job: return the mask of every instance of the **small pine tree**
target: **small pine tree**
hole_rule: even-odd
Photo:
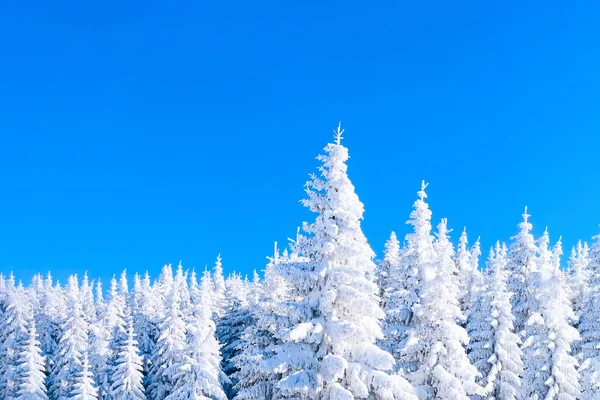
[[[143,378],[142,373],[142,358],[139,354],[138,343],[135,337],[132,315],[127,307],[124,315],[127,319],[126,338],[120,344],[116,351],[115,361],[111,366],[110,378],[111,376],[110,398],[116,400],[145,400],[144,389],[142,382]]]
[[[87,352],[84,352],[79,363],[81,366],[80,372],[75,377],[70,399],[73,400],[98,400],[98,391],[94,385],[93,375],[91,371],[91,367],[88,358]]]
[[[488,265],[489,272],[486,276],[485,290],[480,291],[478,299],[469,318],[467,326],[470,338],[468,350],[471,361],[478,369],[481,376],[479,383],[485,388],[486,394],[485,398],[497,400],[515,400],[520,399],[521,389],[521,377],[523,369],[522,356],[519,337],[514,333],[513,316],[510,303],[510,294],[507,289],[506,280],[506,246],[497,242],[495,250],[491,250]]]
[[[595,400],[600,398],[600,235],[596,235],[589,254],[590,289],[588,300],[585,305],[582,312],[579,324],[579,330],[581,334],[581,340],[580,344],[582,361],[581,366],[581,376],[582,400]]]
[[[221,255],[219,254],[213,268],[212,280],[213,284],[213,290],[212,303],[213,311],[218,319],[224,314],[227,303],[226,298],[226,288],[222,265]]]
[[[74,389],[73,385],[75,381],[76,376],[81,373],[83,355],[87,353],[88,349],[88,326],[85,320],[78,293],[77,276],[71,276],[66,290],[68,298],[68,316],[64,324],[64,329],[57,348],[55,359],[55,363],[49,379],[50,386],[49,391],[49,397],[58,400],[65,400],[69,399]]]
[[[35,323],[32,319],[29,324],[29,337],[21,352],[18,365],[19,379],[19,386],[17,394],[17,398],[21,400],[47,400],[45,381],[45,362],[41,352],[40,343],[37,337]]]
[[[184,316],[180,308],[179,291],[173,287],[167,298],[167,302],[166,313],[159,326],[159,334],[152,358],[152,363],[149,376],[149,384],[147,389],[148,397],[153,400],[162,400],[172,393],[176,379],[176,370],[172,367],[182,362],[186,341],[186,325],[184,320]]]
[[[187,341],[181,361],[173,366],[175,383],[172,391],[165,400],[209,399],[214,400],[227,400],[221,384],[224,377],[220,367],[221,358],[219,352],[219,345],[215,336],[215,325],[212,319],[211,300],[212,284],[207,273],[205,274],[198,295],[197,301],[193,306],[193,310],[187,334]]]
[[[569,323],[574,317],[563,274],[559,267],[560,259],[562,252],[559,241],[553,252],[549,248],[549,238],[547,230],[539,241],[539,268],[533,275],[534,296],[536,303],[536,311],[531,313],[526,325],[527,339],[523,345],[525,370],[523,380],[523,384],[525,399],[547,399],[574,400],[579,397],[579,375],[577,371],[577,362],[571,353],[571,345],[574,341],[579,339],[579,333]]]
[[[534,238],[531,233],[532,226],[528,220],[530,216],[526,207],[523,216],[523,221],[519,224],[520,232],[512,238],[513,240],[509,248],[507,269],[509,278],[508,283],[508,289],[513,295],[511,299],[511,304],[515,320],[515,331],[521,338],[525,337],[525,330],[526,322],[532,312],[535,312],[534,301],[532,292],[533,288],[531,284],[532,279],[532,275],[536,270],[536,257],[537,249]]]
[[[12,274],[5,293],[4,310],[0,324],[0,397],[4,400],[17,399],[18,385],[20,374],[18,366],[20,361],[20,350],[27,344],[29,337],[29,333],[28,329],[29,323],[33,318],[31,304],[28,296],[25,290],[21,285],[17,286],[14,285],[14,280]]]

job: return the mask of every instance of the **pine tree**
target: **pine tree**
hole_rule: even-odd
[[[485,398],[497,400],[515,400],[520,399],[521,387],[520,377],[523,371],[522,354],[520,348],[521,343],[514,331],[513,321],[514,317],[511,310],[510,297],[506,283],[506,246],[497,242],[495,250],[491,250],[488,265],[489,272],[486,276],[485,290],[479,292],[478,299],[469,318],[467,328],[470,338],[468,349],[471,362],[477,367],[481,376],[480,383],[486,390]]]
[[[197,301],[193,306],[193,310],[187,334],[187,341],[181,361],[173,366],[175,383],[172,391],[165,400],[209,399],[214,400],[227,400],[221,382],[225,379],[220,367],[221,358],[219,352],[219,345],[215,336],[215,325],[212,319],[211,281],[206,273],[202,282]]]
[[[577,362],[571,354],[571,344],[580,337],[578,333],[568,322],[575,317],[571,305],[563,274],[559,267],[562,252],[560,241],[556,245],[554,251],[549,250],[549,237],[547,229],[539,242],[539,268],[534,274],[534,298],[537,303],[535,310],[528,319],[526,328],[527,338],[523,345],[525,370],[523,380],[523,384],[525,399],[531,400],[546,399],[574,400],[579,397],[579,388],[577,366]]]
[[[172,393],[176,379],[176,370],[172,367],[182,362],[186,341],[186,326],[183,314],[180,308],[179,290],[173,287],[166,300],[167,307],[165,315],[159,326],[159,334],[152,358],[152,363],[149,376],[149,384],[147,390],[148,397],[152,400],[162,400]]]
[[[405,336],[405,328],[409,313],[406,303],[409,295],[406,284],[409,278],[406,272],[405,266],[402,262],[399,243],[393,231],[385,245],[384,258],[380,266],[380,283],[381,303],[385,316],[383,322],[383,328],[384,338],[379,341],[380,347],[393,355],[396,361],[400,360],[401,343]]]
[[[115,361],[115,355],[113,351],[120,345],[120,341],[126,337],[126,324],[124,312],[126,305],[126,294],[128,291],[128,286],[126,277],[123,273],[119,283],[114,276],[111,280],[111,284],[108,299],[97,322],[91,329],[92,333],[90,351],[90,362],[91,368],[98,390],[98,398],[102,400],[106,400],[110,398],[110,363]]]
[[[134,286],[134,307],[133,312],[134,324],[136,331],[139,351],[143,361],[143,371],[145,388],[149,383],[146,378],[149,374],[151,363],[151,358],[155,348],[157,339],[159,334],[158,329],[158,324],[161,318],[162,304],[155,294],[150,282],[150,278],[147,271],[142,279],[136,279]]]
[[[45,381],[45,361],[41,354],[40,343],[37,338],[37,334],[34,320],[29,321],[29,337],[27,342],[21,351],[17,369],[19,374],[19,386],[16,399],[24,400],[47,400]]]
[[[87,352],[84,352],[81,357],[78,363],[81,365],[80,371],[75,377],[70,399],[73,400],[98,400],[98,391],[94,384],[93,376],[88,358]]]
[[[236,382],[234,375],[239,369],[235,362],[236,356],[240,353],[241,337],[245,329],[253,324],[253,316],[249,308],[248,297],[248,287],[242,279],[240,275],[234,273],[226,280],[226,292],[227,304],[222,315],[218,320],[216,328],[217,336],[218,340],[221,345],[222,362],[221,366],[223,371],[231,381],[225,384],[225,391],[231,399],[235,394],[235,388]]]
[[[407,344],[403,350],[402,359],[418,367],[409,376],[414,385],[426,394],[426,398],[445,400],[468,400],[470,395],[483,395],[483,390],[475,381],[478,374],[477,369],[470,363],[463,346],[468,343],[467,331],[456,322],[462,319],[458,295],[459,291],[456,279],[456,267],[452,245],[449,240],[446,219],[439,224],[432,262],[420,264],[419,301],[413,307],[415,322],[409,333]]]
[[[27,342],[29,338],[28,326],[33,317],[33,313],[30,302],[25,290],[21,285],[17,286],[14,285],[14,279],[11,277],[6,289],[4,310],[0,324],[0,397],[4,400],[11,400],[17,398],[18,384],[20,373],[18,366],[20,361],[20,350]]]
[[[212,281],[214,286],[212,299],[213,305],[213,311],[216,315],[217,319],[221,317],[224,314],[227,303],[226,298],[226,289],[225,282],[222,265],[222,260],[220,254],[219,254],[213,268]]]
[[[53,286],[53,278],[49,272],[47,276],[38,292],[38,298],[39,306],[35,313],[34,317],[43,356],[45,360],[45,370],[47,374],[52,370],[54,362],[54,358],[62,332],[62,325],[66,317],[67,306],[66,305],[66,299],[61,291]]]
[[[133,319],[128,308],[126,307],[125,316],[128,321],[126,331],[126,336],[125,340],[121,341],[115,353],[116,355],[114,363],[112,362],[110,376],[111,380],[110,393],[110,399],[119,400],[145,400],[144,389],[142,382],[143,378],[142,373],[142,358],[139,354],[138,343],[135,337],[133,323]]]
[[[511,299],[511,304],[515,320],[515,331],[522,339],[525,335],[525,326],[531,312],[535,312],[532,302],[535,302],[532,298],[532,274],[536,272],[536,255],[537,249],[534,238],[531,233],[532,225],[528,221],[529,216],[526,207],[523,216],[523,221],[519,224],[520,232],[512,238],[513,241],[509,248],[507,269],[508,273],[508,289],[513,295]]]
[[[582,400],[594,400],[600,398],[600,235],[596,235],[589,254],[589,273],[590,290],[587,301],[582,312],[579,324],[579,330],[581,334],[581,340],[580,344],[582,361],[581,366],[581,378]]]
[[[397,238],[396,233],[392,231],[389,238],[385,244],[384,257],[377,267],[377,279],[379,290],[379,294],[381,302],[381,306],[385,311],[386,303],[386,292],[392,289],[391,278],[392,280],[392,272],[398,269],[400,262],[400,244]]]
[[[85,320],[78,293],[79,291],[76,276],[71,276],[67,285],[68,316],[64,324],[64,328],[57,349],[52,372],[49,378],[49,397],[58,400],[69,400],[74,388],[75,377],[82,371],[82,367],[81,363],[83,355],[87,353],[88,349],[88,326]]]
[[[416,320],[413,313],[413,307],[420,300],[418,295],[421,265],[429,265],[435,262],[435,252],[433,246],[434,238],[431,233],[431,212],[425,200],[427,196],[425,191],[427,184],[423,181],[417,199],[413,205],[413,210],[407,223],[413,227],[412,232],[406,235],[406,246],[400,255],[400,261],[398,267],[389,275],[393,281],[389,283],[390,290],[384,295],[385,309],[385,316],[384,325],[386,337],[386,344],[384,348],[393,354],[397,362],[397,367],[401,373],[407,373],[416,370],[418,366],[401,355],[410,329],[414,326]]]
[[[307,187],[308,198],[302,203],[318,215],[312,224],[304,224],[303,229],[307,234],[298,245],[308,262],[298,268],[290,269],[294,312],[291,316],[295,320],[293,326],[277,334],[283,343],[276,347],[276,356],[268,361],[274,373],[281,373],[284,378],[279,381],[277,398],[334,400],[361,398],[378,399],[416,399],[412,386],[398,375],[391,376],[384,372],[394,366],[394,358],[374,344],[383,335],[379,326],[383,313],[378,304],[378,289],[374,281],[375,266],[372,260],[374,255],[360,227],[363,208],[347,175],[348,150],[340,144],[342,131],[338,128],[336,142],[325,147],[326,154],[317,158],[324,164],[320,167],[321,177],[313,176]]]
[[[251,311],[256,322],[245,329],[241,337],[240,351],[233,360],[240,369],[232,375],[235,381],[236,400],[273,400],[274,390],[280,377],[277,373],[273,373],[266,365],[266,361],[274,355],[273,348],[281,342],[276,338],[278,331],[286,328],[287,304],[290,299],[287,280],[280,274],[280,269],[298,263],[306,263],[306,259],[299,257],[294,251],[290,256],[286,249],[281,257],[275,243],[274,256],[270,258],[266,268],[262,285],[262,295],[260,301],[254,305]]]
[[[573,326],[579,330],[579,322],[586,306],[589,300],[590,290],[590,274],[589,265],[590,261],[589,256],[589,250],[587,244],[579,241],[576,248],[573,247],[569,261],[569,268],[567,272],[567,282],[570,293],[570,299],[572,303],[575,316],[575,320],[571,321]],[[580,340],[573,343],[573,354],[580,363],[582,362],[581,344]]]

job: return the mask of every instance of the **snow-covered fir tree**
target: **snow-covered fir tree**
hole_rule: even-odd
[[[473,365],[477,367],[480,374],[479,382],[485,389],[487,395],[479,397],[491,400],[517,400],[521,398],[521,377],[523,369],[522,354],[520,347],[521,341],[515,333],[513,323],[514,319],[510,302],[510,294],[507,289],[506,262],[507,251],[506,246],[497,242],[495,249],[491,249],[488,261],[488,272],[485,277],[484,290],[479,291],[477,300],[468,319],[467,328],[470,338],[468,349],[470,359]]]
[[[590,290],[590,282],[591,276],[589,268],[590,259],[589,258],[589,249],[587,243],[583,243],[579,241],[576,247],[573,247],[568,264],[569,266],[567,273],[567,282],[570,293],[570,299],[572,303],[575,316],[575,320],[571,321],[573,326],[578,329],[580,320],[589,300]],[[580,340],[573,343],[573,354],[580,364],[582,361],[581,344]]]
[[[246,328],[253,324],[253,315],[249,307],[248,298],[248,287],[246,283],[239,274],[234,273],[226,280],[226,292],[227,304],[222,315],[218,320],[216,330],[218,340],[222,347],[221,352],[223,358],[222,365],[222,370],[226,374],[230,381],[225,384],[225,389],[229,398],[232,398],[235,394],[236,377],[233,375],[240,370],[235,361],[236,357],[240,352],[242,342],[241,338]]]
[[[212,301],[213,311],[216,315],[217,319],[221,317],[225,311],[225,308],[227,304],[226,297],[226,288],[224,275],[223,271],[221,255],[219,254],[217,257],[213,270],[212,278],[213,288]]]
[[[594,400],[600,398],[600,235],[594,237],[594,241],[589,252],[589,289],[588,299],[582,311],[578,326],[581,336],[580,348],[581,350],[581,400]]]
[[[309,259],[303,267],[290,272],[296,276],[291,282],[293,295],[305,295],[294,299],[294,325],[277,333],[282,342],[276,346],[276,354],[269,362],[275,372],[283,375],[277,386],[277,398],[334,400],[362,398],[377,399],[416,399],[411,385],[400,376],[386,374],[394,365],[394,358],[374,343],[383,336],[379,324],[384,315],[378,304],[378,289],[374,281],[375,266],[372,260],[375,256],[362,232],[360,224],[364,210],[347,175],[348,150],[341,144],[342,129],[338,128],[335,143],[326,145],[324,154],[317,158],[324,164],[320,167],[321,177],[313,176],[307,187],[308,198],[302,203],[318,215],[312,224],[304,224],[303,229],[307,234],[299,244],[301,254]]]
[[[29,336],[28,328],[33,317],[33,313],[29,297],[22,285],[15,286],[14,279],[10,277],[4,302],[4,308],[1,322],[0,323],[0,398],[8,400],[11,399],[16,399],[19,388],[18,382],[21,373],[18,367],[21,355],[20,351],[27,343]]]
[[[81,356],[79,363],[81,366],[80,371],[75,377],[70,399],[73,400],[98,400],[98,391],[94,384],[93,375],[86,350]]]
[[[513,313],[515,317],[515,331],[522,339],[525,335],[525,326],[531,312],[535,312],[534,301],[532,292],[533,288],[532,283],[532,274],[536,272],[537,267],[536,262],[537,247],[533,235],[531,234],[532,226],[528,220],[530,216],[526,207],[523,216],[523,221],[518,225],[520,229],[519,233],[512,238],[513,240],[509,248],[507,269],[508,273],[508,289],[512,293],[511,302]]]
[[[526,339],[523,345],[523,357],[525,368],[523,379],[524,398],[530,400],[573,400],[579,398],[579,385],[578,380],[577,361],[571,354],[571,344],[580,337],[577,330],[570,325],[569,321],[575,318],[570,301],[563,273],[559,267],[562,252],[560,240],[553,251],[549,249],[549,237],[547,229],[539,242],[538,270],[533,274],[533,297],[537,305],[526,322]]]
[[[21,350],[17,366],[19,384],[16,398],[22,400],[47,400],[48,398],[45,383],[46,374],[45,373],[45,361],[41,353],[40,343],[37,337],[37,333],[34,320],[32,318],[29,322],[29,336],[27,341]]]
[[[152,355],[155,347],[158,334],[158,323],[160,319],[163,304],[155,294],[151,285],[150,276],[147,271],[142,279],[138,277],[134,281],[134,289],[133,294],[134,302],[132,311],[138,344],[139,351],[142,358],[143,372],[144,378],[149,374]],[[145,386],[149,383],[145,379]]]
[[[282,275],[280,269],[298,263],[306,262],[305,258],[299,257],[293,250],[290,256],[286,248],[281,256],[275,243],[274,256],[270,258],[265,271],[260,301],[253,306],[251,310],[256,322],[245,329],[241,338],[240,351],[232,361],[240,368],[233,376],[235,382],[236,400],[273,400],[275,386],[281,377],[269,369],[265,362],[274,355],[274,346],[280,343],[276,336],[279,331],[288,327],[286,317],[290,298],[287,281]]]
[[[476,383],[478,371],[469,361],[464,347],[469,341],[466,330],[457,323],[463,319],[458,299],[459,291],[456,278],[456,265],[454,261],[454,252],[452,244],[449,240],[446,220],[444,218],[438,226],[437,238],[430,261],[419,265],[419,301],[413,305],[414,325],[410,328],[407,342],[402,351],[402,360],[411,365],[417,366],[415,371],[411,371],[408,376],[424,398],[446,400],[468,400],[471,395],[484,395],[483,389]]]
[[[165,400],[186,400],[190,399],[201,400],[227,400],[222,383],[226,378],[220,368],[221,358],[219,351],[219,344],[215,336],[215,326],[213,319],[211,294],[212,290],[210,277],[207,272],[203,278],[196,301],[193,305],[193,310],[188,328],[186,345],[179,363],[173,365],[174,373],[174,387]]]
[[[420,276],[420,268],[424,265],[429,265],[435,262],[435,252],[433,247],[434,239],[431,233],[431,212],[426,201],[427,195],[425,191],[427,184],[423,181],[417,199],[413,205],[413,210],[407,223],[412,226],[412,232],[406,235],[406,246],[400,255],[399,265],[389,274],[390,278],[383,299],[384,304],[385,318],[383,323],[385,336],[383,347],[391,353],[396,358],[396,367],[402,372],[408,372],[416,370],[418,366],[414,364],[412,360],[402,357],[402,349],[405,345],[409,329],[414,326],[415,320],[412,307],[420,301],[418,295]]]
[[[381,298],[381,303],[385,316],[383,322],[383,328],[384,338],[379,340],[379,343],[382,348],[394,356],[396,361],[400,360],[401,343],[405,336],[405,328],[409,312],[406,304],[408,299],[407,281],[409,278],[405,267],[408,265],[402,263],[400,252],[400,246],[395,233],[393,231],[385,245],[384,258],[380,264],[380,274],[379,279]],[[400,363],[396,363],[397,368]]]
[[[52,371],[49,377],[49,398],[57,400],[65,400],[70,399],[73,391],[77,375],[81,373],[82,369],[81,363],[84,355],[88,350],[88,325],[85,320],[79,296],[79,290],[76,276],[70,276],[68,282],[66,291],[68,308],[68,313],[57,348]]]
[[[127,306],[125,312],[125,317],[127,321],[126,336],[123,340],[116,344],[119,346],[115,349],[115,356],[110,368],[110,377],[111,381],[109,398],[115,400],[145,400],[143,383],[142,366],[143,361],[139,353],[138,344],[134,331],[133,318]]]
[[[184,316],[180,308],[179,291],[171,285],[171,290],[166,299],[166,310],[165,315],[159,326],[159,334],[152,358],[152,362],[149,377],[149,384],[147,390],[147,396],[153,400],[164,400],[167,396],[171,394],[175,386],[177,371],[172,367],[179,364],[183,361],[184,351],[186,344],[186,324],[184,320]]]

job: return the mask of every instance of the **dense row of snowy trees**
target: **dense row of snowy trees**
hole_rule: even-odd
[[[342,130],[338,128],[335,142],[325,146],[318,175],[311,176],[303,204],[317,215],[312,223],[305,223],[287,249],[274,251],[260,281],[257,274],[250,280],[234,273],[224,278],[221,259],[198,277],[195,271],[166,266],[154,282],[149,275],[113,278],[106,292],[99,281],[71,275],[64,287],[50,276],[35,276],[27,287],[11,276],[0,276],[0,399],[142,400],[227,399],[252,400],[348,400],[487,399],[501,400],[600,399],[600,236],[590,246],[581,242],[572,250],[566,269],[561,268],[562,248],[560,239],[552,245],[548,231],[535,240],[527,211],[509,245],[498,242],[490,251],[485,266],[480,266],[480,241],[469,247],[467,233],[463,230],[455,249],[445,218],[433,230],[425,183],[419,191],[407,224],[412,227],[402,244],[394,233],[389,236],[382,261],[374,263],[374,253],[361,229],[363,207],[347,174],[348,151],[341,143]]]

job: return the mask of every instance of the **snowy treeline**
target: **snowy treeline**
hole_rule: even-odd
[[[335,141],[325,147],[318,174],[310,176],[303,204],[316,214],[282,252],[276,247],[260,280],[257,273],[251,280],[234,273],[225,278],[220,256],[212,269],[201,272],[166,266],[154,281],[148,275],[113,278],[107,290],[87,276],[71,276],[64,285],[47,276],[36,275],[27,287],[11,276],[0,276],[0,399],[157,400],[211,399],[268,400],[290,399],[305,400],[400,400],[435,399],[543,400],[600,399],[600,235],[590,245],[580,242],[571,252],[566,269],[561,268],[562,248],[560,238],[552,244],[548,231],[536,240],[526,210],[511,243],[495,243],[482,266],[479,240],[471,246],[464,230],[454,246],[447,219],[440,219],[434,229],[423,182],[409,217],[410,232],[401,242],[392,231],[381,262],[374,263],[374,253],[362,231],[363,207],[347,174],[348,150],[341,143],[342,129],[336,129]]]

